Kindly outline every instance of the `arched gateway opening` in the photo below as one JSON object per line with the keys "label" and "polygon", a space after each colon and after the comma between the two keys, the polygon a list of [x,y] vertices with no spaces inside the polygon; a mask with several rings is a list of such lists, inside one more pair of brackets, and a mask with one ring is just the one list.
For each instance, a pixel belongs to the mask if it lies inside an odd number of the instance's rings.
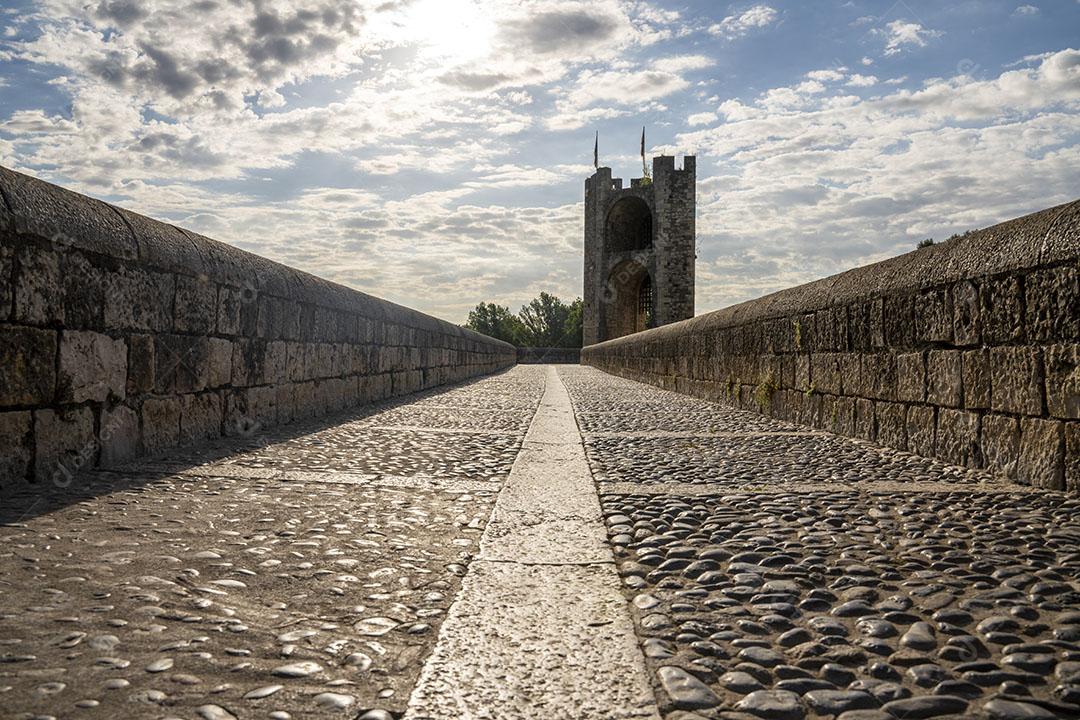
{"label": "arched gateway opening", "polygon": [[608,252],[643,251],[652,247],[652,217],[648,204],[639,197],[630,196],[619,200],[613,204],[608,214],[605,225],[605,232]]}
{"label": "arched gateway opening", "polygon": [[607,307],[606,315],[607,337],[611,339],[641,331],[653,325],[653,284],[647,269],[633,260],[627,260],[618,264],[612,271],[608,280],[606,297]]}

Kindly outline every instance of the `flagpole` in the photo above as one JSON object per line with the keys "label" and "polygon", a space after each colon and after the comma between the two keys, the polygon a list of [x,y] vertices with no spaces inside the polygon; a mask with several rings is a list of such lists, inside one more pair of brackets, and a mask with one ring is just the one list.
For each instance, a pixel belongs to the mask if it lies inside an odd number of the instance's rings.
{"label": "flagpole", "polygon": [[643,177],[649,177],[649,174],[645,158],[645,126],[643,125],[641,138],[640,151],[643,167]]}

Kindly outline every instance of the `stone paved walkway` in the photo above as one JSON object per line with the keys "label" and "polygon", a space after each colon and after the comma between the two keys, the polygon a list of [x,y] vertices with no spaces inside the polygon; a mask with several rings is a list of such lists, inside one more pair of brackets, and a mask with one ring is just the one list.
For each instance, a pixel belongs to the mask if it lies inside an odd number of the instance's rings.
{"label": "stone paved walkway", "polygon": [[[935,717],[1047,718],[1080,716],[1080,500],[993,482],[984,475],[698,401],[579,367],[520,366],[509,372],[316,424],[288,426],[81,480],[71,488],[5,498],[0,512],[0,717],[147,718],[469,717],[602,718],[660,714],[667,720],[840,717],[846,720]],[[531,643],[498,630],[521,620],[505,615],[515,582],[535,584],[516,598],[535,633]],[[470,694],[500,708],[438,702],[448,694]],[[536,642],[560,629],[586,649]],[[618,696],[625,687],[628,707],[605,707],[588,699]],[[578,677],[576,705],[551,704]],[[656,708],[632,688],[651,684]],[[620,643],[634,631],[641,654]]]}

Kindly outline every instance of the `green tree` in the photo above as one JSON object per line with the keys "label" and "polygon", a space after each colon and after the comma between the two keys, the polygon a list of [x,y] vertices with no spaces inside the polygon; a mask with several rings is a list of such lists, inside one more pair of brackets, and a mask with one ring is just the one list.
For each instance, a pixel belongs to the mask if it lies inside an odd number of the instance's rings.
{"label": "green tree", "polygon": [[480,302],[470,313],[465,327],[497,339],[517,345],[521,343],[524,329],[520,320],[506,307],[491,303]]}
{"label": "green tree", "polygon": [[566,339],[566,343],[561,346],[566,347],[580,348],[583,344],[583,302],[581,298],[577,298],[569,305],[570,311],[566,320],[564,335]]}
{"label": "green tree", "polygon": [[480,302],[470,313],[465,327],[519,346],[581,348],[583,339],[583,302],[580,297],[568,304],[557,297],[542,291],[540,296],[523,306],[516,316],[506,307],[491,303]]}
{"label": "green tree", "polygon": [[581,327],[582,303],[579,298],[569,305],[557,297],[542,291],[539,296],[523,307],[519,313],[519,318],[524,330],[522,339],[525,345],[543,347],[580,347],[582,336]]}

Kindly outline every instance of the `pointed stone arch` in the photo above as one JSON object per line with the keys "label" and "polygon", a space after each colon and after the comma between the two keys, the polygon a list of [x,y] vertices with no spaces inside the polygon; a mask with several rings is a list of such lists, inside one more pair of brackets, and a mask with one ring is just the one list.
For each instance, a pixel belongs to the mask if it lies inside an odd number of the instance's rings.
{"label": "pointed stone arch", "polygon": [[653,325],[653,286],[652,279],[647,268],[635,260],[629,259],[617,264],[609,274],[605,296],[606,310],[605,314],[607,337],[611,339],[642,331]]}

